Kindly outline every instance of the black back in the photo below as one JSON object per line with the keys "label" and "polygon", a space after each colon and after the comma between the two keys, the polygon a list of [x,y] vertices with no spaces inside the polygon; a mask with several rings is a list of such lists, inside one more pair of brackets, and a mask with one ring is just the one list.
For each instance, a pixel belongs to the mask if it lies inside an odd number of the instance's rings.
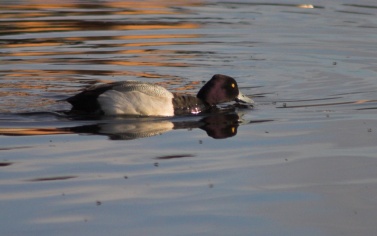
{"label": "black back", "polygon": [[71,110],[71,112],[90,113],[96,113],[101,112],[101,109],[97,99],[100,95],[113,87],[112,83],[99,86],[95,87],[90,87],[87,89],[65,100],[68,102],[73,106]]}

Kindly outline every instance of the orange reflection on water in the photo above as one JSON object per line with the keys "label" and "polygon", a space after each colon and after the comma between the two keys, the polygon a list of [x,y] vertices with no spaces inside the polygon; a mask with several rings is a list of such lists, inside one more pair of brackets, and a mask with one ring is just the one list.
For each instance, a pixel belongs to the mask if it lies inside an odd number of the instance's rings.
{"label": "orange reflection on water", "polygon": [[182,29],[193,29],[198,28],[198,24],[192,23],[176,23],[162,24],[157,22],[157,23],[134,25],[116,25],[112,27],[111,28],[111,29],[116,30],[145,30],[164,29],[177,29],[175,28]]}
{"label": "orange reflection on water", "polygon": [[[114,60],[110,61],[106,60],[108,61],[102,61],[102,64],[120,65],[125,66],[157,66],[162,67],[160,66],[171,67],[188,67],[193,65],[186,63],[173,62],[158,62],[148,61],[150,62],[142,61],[120,61]],[[152,57],[149,58],[152,59]]]}
{"label": "orange reflection on water", "polygon": [[14,21],[7,31],[9,32],[7,33],[16,32],[34,32],[55,31],[66,31],[71,30],[69,31],[75,30],[79,30],[80,28],[72,24],[64,23],[60,22],[57,24],[51,24],[54,22],[46,21],[18,21]]}
{"label": "orange reflection on water", "polygon": [[[139,57],[143,54],[151,54],[150,50],[136,49],[133,47],[149,47],[153,46],[160,47],[174,45],[184,45],[197,44],[193,41],[179,41],[174,39],[185,38],[199,38],[199,34],[177,34],[177,32],[166,34],[150,34],[134,35],[134,31],[141,30],[146,31],[150,30],[154,31],[168,29],[182,30],[199,28],[200,24],[179,20],[164,20],[163,15],[167,12],[178,14],[184,14],[189,10],[183,10],[185,6],[196,6],[202,4],[201,1],[122,1],[94,3],[42,4],[38,1],[30,1],[23,5],[6,5],[4,12],[20,10],[17,18],[11,18],[7,21],[0,22],[0,26],[4,26],[8,34],[21,33],[35,33],[37,37],[33,38],[20,39],[14,38],[1,46],[5,48],[14,49],[2,52],[2,56],[12,56],[22,58],[22,60],[17,60],[18,64],[36,63],[43,64],[55,63],[62,59],[64,64],[78,61],[56,58],[50,62],[47,56],[61,55],[63,57],[67,55],[110,54],[130,54],[140,58],[132,63],[123,63],[130,66],[139,65],[146,65],[144,58],[150,66],[151,62],[147,56]],[[99,31],[98,36],[77,37],[57,37],[52,38],[38,35],[47,32],[59,32],[66,31],[76,34],[91,30],[100,31],[107,31],[111,30],[122,31],[127,35],[103,36],[107,34]],[[141,14],[141,18],[135,18],[115,20],[99,20],[92,16],[117,15],[123,13]],[[152,14],[149,10],[164,9],[163,13],[159,12],[157,20],[144,21],[143,15]],[[188,66],[181,63],[172,64],[164,62],[165,63],[157,63],[151,66]],[[55,17],[43,20],[46,17],[32,15],[36,12],[47,13],[47,17]],[[108,50],[112,47],[122,47],[124,50]],[[103,47],[107,50],[102,52],[94,49]],[[122,40],[132,40],[137,42],[118,42]],[[14,64],[14,60],[3,62],[7,64]],[[32,57],[44,56],[44,58],[23,58],[21,57]],[[65,50],[55,50],[63,46]],[[167,39],[163,42],[155,39]],[[96,46],[96,40],[102,41]],[[105,61],[98,61],[94,64],[97,64]],[[31,50],[22,48],[36,48]],[[113,65],[120,65],[117,61]],[[182,58],[187,56],[177,55]],[[144,40],[138,43],[137,40]],[[88,49],[83,52],[83,48]],[[164,59],[159,57],[159,61]],[[67,17],[72,15],[75,17]],[[154,55],[151,59],[155,59]],[[105,64],[109,64],[108,60]],[[72,36],[72,33],[67,34]]]}
{"label": "orange reflection on water", "polygon": [[13,24],[7,29],[7,33],[32,32],[39,32],[37,33],[46,32],[71,31],[101,30],[145,30],[168,29],[194,29],[199,27],[199,25],[194,23],[172,23],[152,22],[148,22],[137,24],[132,23],[128,24],[122,22],[110,23],[106,23],[94,21],[90,22],[91,21],[82,22],[84,21],[73,21],[69,22],[55,21],[50,21],[42,22],[38,21],[22,22],[16,21],[11,23]]}
{"label": "orange reflection on water", "polygon": [[[55,81],[64,83],[68,83],[72,81],[79,82],[81,81],[78,79],[73,79],[69,76],[76,75],[82,75],[86,74],[91,75],[119,76],[127,76],[149,78],[171,78],[171,76],[158,74],[150,72],[126,71],[119,71],[97,70],[56,70],[52,71],[44,70],[18,70],[16,71],[9,71],[6,76],[6,77],[12,81],[15,86],[14,81],[18,80],[30,84],[31,80],[25,81],[25,78],[32,78],[39,81],[39,82],[44,81]],[[6,88],[6,83],[1,83],[0,88]],[[89,83],[92,81],[85,80],[81,82]]]}
{"label": "orange reflection on water", "polygon": [[65,134],[69,134],[73,132],[63,131],[56,128],[0,128],[0,135],[18,136],[22,136],[39,135],[46,135]]}
{"label": "orange reflection on water", "polygon": [[4,49],[0,53],[3,59],[3,65],[11,65],[0,72],[2,77],[0,85],[1,111],[25,111],[54,103],[54,96],[60,99],[66,94],[75,92],[84,85],[90,84],[100,81],[109,82],[114,80],[113,76],[119,76],[119,80],[141,78],[160,78],[166,81],[167,86],[174,84],[172,89],[192,89],[196,87],[185,85],[186,80],[172,75],[140,71],[147,67],[187,67],[194,66],[196,54],[191,52],[193,45],[200,43],[196,39],[200,38],[202,34],[192,33],[191,29],[196,29],[202,26],[184,16],[190,12],[190,7],[202,5],[202,1],[176,1],[164,0],[92,2],[88,1],[73,3],[56,2],[45,4],[32,0],[3,6],[0,25],[6,38],[0,46]]}
{"label": "orange reflection on water", "polygon": [[130,40],[151,39],[158,39],[171,38],[169,39],[176,38],[198,38],[202,36],[199,34],[168,34],[170,35],[162,34],[150,34],[144,35],[138,34],[136,35],[131,35],[111,36],[100,36],[80,37],[68,37],[64,39],[66,40],[76,42],[91,40]]}
{"label": "orange reflection on water", "polygon": [[[94,2],[90,1],[73,3],[64,3],[56,1],[46,4],[41,4],[41,1],[37,0],[37,1],[30,0],[28,1],[20,2],[14,5],[9,4],[2,6],[2,10],[4,10],[6,14],[1,14],[0,18],[15,18],[38,17],[54,16],[56,12],[63,13],[67,15],[74,16],[86,14],[80,11],[70,11],[70,9],[90,9],[92,14],[125,14],[129,15],[140,14],[146,15],[147,14],[181,14],[173,8],[180,7],[193,7],[202,5],[203,0],[177,0],[173,1],[169,0],[160,0],[128,1]],[[14,13],[14,11],[19,11],[21,12]]]}
{"label": "orange reflection on water", "polygon": [[57,46],[61,45],[61,43],[53,42],[40,42],[36,43],[17,43],[13,44],[11,43],[4,45],[3,46],[7,48],[11,48],[28,47],[46,47]]}
{"label": "orange reflection on water", "polygon": [[115,8],[120,7],[131,9],[149,9],[147,10],[154,9],[165,9],[170,12],[172,7],[194,6],[197,6],[202,5],[202,1],[198,0],[177,0],[173,1],[169,0],[157,0],[139,1],[136,0],[132,1],[115,1],[107,3],[106,4],[107,6]]}
{"label": "orange reflection on water", "polygon": [[[76,37],[54,38],[50,38],[42,39],[44,38],[34,39],[13,40],[9,40],[7,44],[3,44],[2,47],[7,48],[37,47],[49,47],[60,46],[64,44],[72,45],[81,44],[87,41],[94,41],[98,40],[102,41],[107,40],[139,40],[152,39],[150,40],[159,39],[169,39],[192,38],[198,38],[202,36],[199,34],[155,34],[141,35],[133,35],[111,36],[98,36]],[[153,45],[151,41],[149,44],[141,45],[143,46],[158,45],[162,44],[156,41]],[[137,46],[137,45],[128,44],[122,46]],[[123,44],[119,44],[116,46],[121,46]],[[78,53],[76,52],[69,52],[72,53]],[[183,41],[179,43],[184,43]]]}
{"label": "orange reflection on water", "polygon": [[[3,13],[0,17],[9,21],[0,22],[0,26],[4,27],[8,33],[25,32],[72,31],[96,29],[129,30],[164,29],[183,29],[196,28],[199,26],[195,23],[177,22],[163,22],[160,20],[146,22],[134,21],[131,19],[116,21],[97,20],[94,16],[115,15],[157,15],[182,14],[189,10],[177,10],[177,7],[197,6],[202,4],[201,1],[155,1],[151,0],[147,1],[121,1],[93,3],[74,3],[68,4],[56,2],[49,4],[40,4],[38,0],[34,5],[33,1],[29,1],[25,4],[9,5],[2,6]],[[80,19],[80,16],[90,16],[90,18]],[[54,19],[42,20],[48,17],[54,17]],[[12,13],[17,10],[17,14]]]}

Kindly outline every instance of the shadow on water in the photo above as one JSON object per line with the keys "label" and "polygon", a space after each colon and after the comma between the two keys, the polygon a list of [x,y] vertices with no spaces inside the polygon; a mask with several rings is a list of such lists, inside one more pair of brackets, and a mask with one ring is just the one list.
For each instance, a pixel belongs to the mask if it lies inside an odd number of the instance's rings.
{"label": "shadow on water", "polygon": [[228,110],[199,115],[181,116],[170,118],[136,117],[99,117],[88,120],[87,117],[71,117],[62,115],[58,113],[25,113],[20,115],[24,117],[41,116],[50,116],[73,121],[89,122],[90,124],[81,125],[69,127],[56,127],[10,128],[0,128],[0,135],[15,136],[55,135],[63,134],[80,134],[103,135],[108,136],[110,140],[130,140],[150,137],[163,134],[172,130],[186,129],[200,129],[205,131],[209,137],[216,139],[223,139],[232,137],[236,135],[239,125],[272,121],[268,120],[246,121],[242,119],[242,113]]}

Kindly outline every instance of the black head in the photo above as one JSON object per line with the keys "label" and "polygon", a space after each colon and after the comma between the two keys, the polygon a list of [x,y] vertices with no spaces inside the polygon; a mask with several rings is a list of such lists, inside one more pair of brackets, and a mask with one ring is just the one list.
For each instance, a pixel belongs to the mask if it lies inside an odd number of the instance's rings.
{"label": "black head", "polygon": [[197,95],[197,98],[210,105],[215,105],[220,103],[234,101],[237,97],[239,95],[239,91],[237,83],[234,78],[224,75],[216,74],[201,88]]}

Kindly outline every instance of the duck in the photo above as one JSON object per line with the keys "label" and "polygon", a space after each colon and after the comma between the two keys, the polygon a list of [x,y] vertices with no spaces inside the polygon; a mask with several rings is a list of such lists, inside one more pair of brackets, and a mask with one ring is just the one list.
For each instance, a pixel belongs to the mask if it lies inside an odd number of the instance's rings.
{"label": "duck", "polygon": [[185,114],[197,114],[209,110],[219,104],[233,101],[253,105],[254,101],[239,91],[237,83],[235,79],[229,76],[220,74],[215,74],[199,91],[196,96],[184,94],[173,93],[161,86],[151,83],[136,81],[123,81],[93,85],[85,89],[79,93],[65,100],[72,105],[70,113],[73,114],[121,115],[152,116],[172,117],[170,116]]}

